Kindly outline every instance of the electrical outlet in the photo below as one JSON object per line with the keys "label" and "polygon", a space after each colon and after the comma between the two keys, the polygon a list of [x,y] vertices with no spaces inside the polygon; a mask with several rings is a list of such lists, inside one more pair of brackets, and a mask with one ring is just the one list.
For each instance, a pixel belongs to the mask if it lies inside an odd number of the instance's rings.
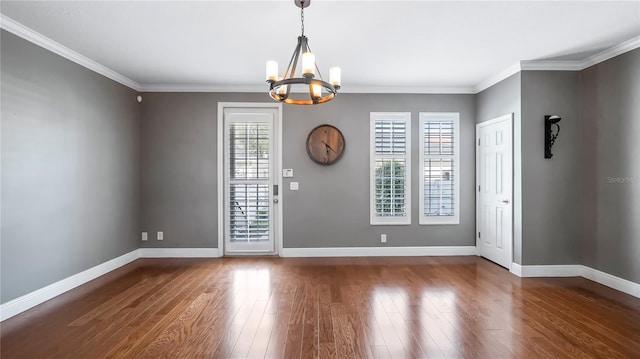
{"label": "electrical outlet", "polygon": [[380,241],[381,239],[381,243],[387,243],[387,235],[385,234],[381,234]]}
{"label": "electrical outlet", "polygon": [[163,241],[163,233],[162,231],[158,231],[157,234],[157,240],[161,241],[162,239]]}
{"label": "electrical outlet", "polygon": [[142,236],[141,240],[143,241],[147,241],[148,239],[148,233],[146,232],[142,232]]}

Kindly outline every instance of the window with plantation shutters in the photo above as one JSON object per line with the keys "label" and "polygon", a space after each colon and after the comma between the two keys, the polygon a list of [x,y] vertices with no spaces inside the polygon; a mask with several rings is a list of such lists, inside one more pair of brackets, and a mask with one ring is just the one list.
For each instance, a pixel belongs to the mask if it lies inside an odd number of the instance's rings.
{"label": "window with plantation shutters", "polygon": [[411,220],[410,187],[410,176],[411,154],[410,137],[411,117],[410,113],[371,113],[370,117],[371,123],[371,142],[370,167],[371,173],[370,194],[371,198],[370,219],[370,224],[410,224]]}
{"label": "window with plantation shutters", "polygon": [[420,203],[420,224],[459,224],[459,219],[459,135],[459,113],[420,113],[420,162],[421,166]]}

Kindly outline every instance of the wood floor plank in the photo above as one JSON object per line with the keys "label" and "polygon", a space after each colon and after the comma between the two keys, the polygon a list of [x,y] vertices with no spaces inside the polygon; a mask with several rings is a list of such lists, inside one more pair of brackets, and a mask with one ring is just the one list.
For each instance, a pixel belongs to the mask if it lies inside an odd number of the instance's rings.
{"label": "wood floor plank", "polygon": [[291,310],[291,314],[289,318],[289,323],[287,331],[287,339],[285,345],[285,349],[284,358],[300,358],[302,350],[302,338],[304,322],[305,305],[306,297],[306,287],[304,284],[300,284],[296,289]]}
{"label": "wood floor plank", "polygon": [[193,280],[189,279],[173,281],[168,287],[173,296],[168,297],[166,301],[150,310],[146,311],[134,321],[131,321],[129,325],[125,328],[127,334],[126,338],[116,345],[112,346],[106,357],[108,358],[135,357],[141,352],[174,321],[176,320],[191,303],[196,296],[205,291],[210,281],[225,274],[225,270],[220,273],[216,272],[218,265],[210,267],[211,271],[193,271],[194,278],[199,278],[199,280]]}
{"label": "wood floor plank", "polygon": [[307,283],[306,294],[306,298],[304,306],[304,322],[302,330],[302,341],[301,358],[319,358],[319,300],[317,291],[318,290],[311,285]]}
{"label": "wood floor plank", "polygon": [[10,359],[59,358],[394,358],[640,358],[640,300],[582,278],[517,278],[504,269],[478,257],[254,258],[210,259],[140,259],[53,299],[0,324],[0,357]]}
{"label": "wood floor plank", "polygon": [[284,356],[291,313],[291,309],[293,306],[293,299],[295,295],[296,285],[288,280],[283,290],[282,295],[278,304],[278,309],[275,317],[275,321],[265,356],[265,358],[281,358]]}

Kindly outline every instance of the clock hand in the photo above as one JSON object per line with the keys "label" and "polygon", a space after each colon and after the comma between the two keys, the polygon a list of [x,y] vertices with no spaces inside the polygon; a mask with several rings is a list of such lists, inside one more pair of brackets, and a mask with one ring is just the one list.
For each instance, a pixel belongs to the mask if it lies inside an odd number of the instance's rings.
{"label": "clock hand", "polygon": [[329,149],[335,153],[336,153],[338,152],[334,150],[329,144],[324,141],[321,142]]}

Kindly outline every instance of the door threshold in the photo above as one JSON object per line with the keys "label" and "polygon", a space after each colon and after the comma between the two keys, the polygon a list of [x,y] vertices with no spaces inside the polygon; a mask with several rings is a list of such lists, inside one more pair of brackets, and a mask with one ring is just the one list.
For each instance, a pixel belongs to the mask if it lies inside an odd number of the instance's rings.
{"label": "door threshold", "polygon": [[253,252],[252,252],[245,252],[241,253],[225,253],[222,258],[233,258],[250,257],[254,258],[259,257],[267,257],[269,258],[278,257],[280,256],[276,253]]}

